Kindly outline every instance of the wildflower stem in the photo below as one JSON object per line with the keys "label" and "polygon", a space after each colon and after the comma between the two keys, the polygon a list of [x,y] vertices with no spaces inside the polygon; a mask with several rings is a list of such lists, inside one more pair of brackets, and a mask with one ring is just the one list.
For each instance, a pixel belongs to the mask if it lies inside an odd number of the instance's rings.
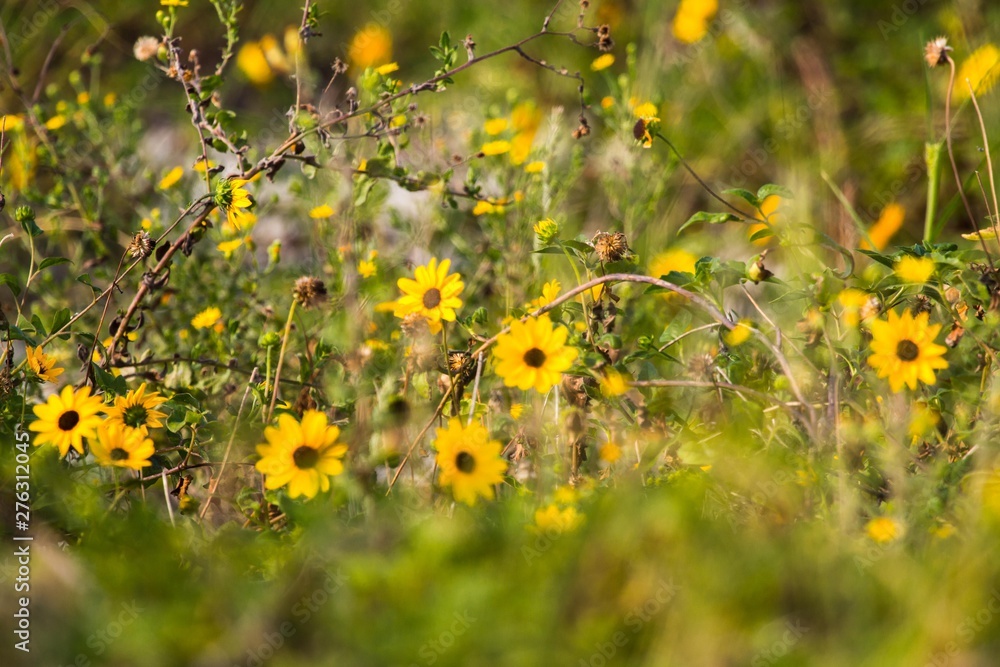
{"label": "wildflower stem", "polygon": [[714,198],[733,211],[744,221],[748,220],[746,216],[742,211],[731,204],[717,193],[703,180],[698,175],[680,153],[673,143],[662,134],[657,132],[655,136],[667,144],[684,167],[699,184],[705,190]]}
{"label": "wildflower stem", "polygon": [[267,413],[266,423],[270,422],[274,411],[279,391],[280,374],[282,370],[284,358],[290,333],[291,327],[297,304],[297,300],[293,299],[290,308],[286,323],[281,346],[275,370],[274,385],[271,397],[271,401]]}
{"label": "wildflower stem", "polygon": [[938,194],[940,181],[940,162],[941,142],[932,143],[928,142],[925,146],[925,164],[928,174],[928,185],[923,237],[924,243],[932,243],[934,236],[934,220],[936,215]]}
{"label": "wildflower stem", "polygon": [[[94,339],[90,349],[84,361],[86,372],[82,386],[90,382],[93,375],[93,357],[100,335],[112,298],[113,293],[109,291],[105,303],[100,319],[94,333]],[[112,288],[117,284],[121,277],[121,271],[128,253],[126,251],[121,255],[112,284]],[[108,349],[108,358],[113,357],[113,348]],[[94,384],[96,389],[96,380]]]}
{"label": "wildflower stem", "polygon": [[259,380],[258,369],[255,367],[246,387],[233,425],[231,429],[231,433],[218,474],[212,476],[207,497],[205,500],[199,513],[199,519],[204,519],[206,513],[223,475],[229,458],[236,435],[238,426],[244,410],[247,399],[250,393],[251,387]]}
{"label": "wildflower stem", "polygon": [[[981,130],[983,141],[983,146],[987,167],[987,174],[991,188],[991,192],[993,203],[992,212],[989,217],[995,235],[998,231],[996,217],[1000,211],[992,163],[987,131],[975,92],[970,81],[966,78],[966,83],[969,88],[970,96]],[[987,210],[991,209],[987,201]],[[998,233],[996,238],[1000,238]]]}

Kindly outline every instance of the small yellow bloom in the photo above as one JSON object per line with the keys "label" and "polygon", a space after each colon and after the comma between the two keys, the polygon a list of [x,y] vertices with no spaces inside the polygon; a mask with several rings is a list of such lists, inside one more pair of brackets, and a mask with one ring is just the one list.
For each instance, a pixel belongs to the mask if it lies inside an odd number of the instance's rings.
{"label": "small yellow bloom", "polygon": [[369,278],[376,274],[377,270],[376,264],[372,261],[364,260],[358,261],[357,270],[359,275],[365,279]]}
{"label": "small yellow bloom", "polygon": [[753,331],[750,320],[740,320],[731,331],[730,330],[723,335],[723,339],[729,347],[735,347],[740,345],[747,341],[751,336]]}
{"label": "small yellow bloom", "polygon": [[601,71],[611,66],[615,61],[615,56],[610,53],[605,53],[595,59],[591,64],[591,71]]}
{"label": "small yellow bloom", "polygon": [[255,465],[256,469],[265,476],[265,488],[274,490],[288,485],[289,497],[305,496],[310,499],[320,492],[330,490],[330,477],[342,474],[344,470],[343,459],[348,450],[347,445],[338,443],[340,432],[338,427],[329,425],[325,414],[315,410],[306,410],[300,422],[286,412],[278,416],[278,427],[267,426],[264,433],[267,443],[257,445],[257,452],[261,458]]}
{"label": "small yellow bloom", "polygon": [[243,238],[239,238],[221,242],[216,246],[219,251],[223,253],[225,259],[229,260],[237,249],[241,247],[245,242]]}
{"label": "small yellow bloom", "polygon": [[160,180],[157,187],[162,190],[168,189],[180,181],[183,175],[183,168],[180,166],[175,166]]}
{"label": "small yellow bloom", "polygon": [[905,384],[912,390],[917,388],[918,382],[932,384],[936,383],[935,370],[947,368],[949,363],[942,357],[948,349],[933,342],[941,328],[941,324],[929,325],[929,313],[925,312],[913,317],[908,309],[900,316],[890,310],[887,320],[873,320],[870,325],[873,339],[870,345],[873,354],[868,357],[868,364],[876,369],[880,378],[888,378],[892,392],[899,392]]}
{"label": "small yellow bloom", "polygon": [[237,53],[236,60],[237,67],[247,78],[250,82],[257,86],[265,86],[271,83],[275,77],[261,43],[252,41],[243,45]]}
{"label": "small yellow bloom", "polygon": [[82,106],[88,104],[90,100],[90,95],[86,92],[82,92],[77,94],[77,103]]}
{"label": "small yellow bloom", "polygon": [[33,373],[39,378],[45,382],[56,382],[56,378],[64,372],[64,369],[57,367],[55,359],[48,355],[44,354],[42,346],[38,346],[34,348],[30,346],[26,346],[27,362]]}
{"label": "small yellow bloom", "polygon": [[488,142],[482,146],[481,151],[485,156],[493,156],[503,154],[508,152],[511,150],[512,146],[510,142],[505,140],[499,140]]}
{"label": "small yellow bloom", "polygon": [[103,99],[104,106],[108,108],[113,107],[117,100],[117,97],[115,93],[107,93]]}
{"label": "small yellow bloom", "polygon": [[887,517],[875,517],[866,524],[865,530],[870,539],[879,544],[886,544],[895,540],[899,537],[901,532],[900,525],[894,519]]}
{"label": "small yellow bloom", "polygon": [[439,482],[441,486],[450,487],[454,498],[471,506],[481,497],[491,501],[494,496],[494,486],[503,482],[503,476],[509,464],[501,456],[502,447],[499,441],[491,440],[485,427],[477,421],[465,427],[460,420],[454,417],[449,420],[447,428],[437,428],[434,444],[436,451],[436,462],[440,471]]}
{"label": "small yellow bloom", "polygon": [[191,324],[194,329],[204,329],[212,327],[221,320],[222,314],[220,309],[216,307],[209,307],[202,311],[192,319]]}
{"label": "small yellow bloom", "polygon": [[384,76],[390,74],[399,70],[399,66],[397,62],[392,62],[376,67],[375,72],[380,75]]}
{"label": "small yellow bloom", "polygon": [[613,464],[621,458],[622,452],[620,447],[616,443],[609,441],[599,449],[599,457],[601,461],[609,464]]}
{"label": "small yellow bloom", "polygon": [[488,119],[484,124],[484,130],[488,135],[493,136],[497,135],[505,131],[509,125],[509,121],[505,118]]}
{"label": "small yellow bloom", "polygon": [[65,116],[60,114],[49,119],[44,125],[46,129],[51,130],[56,130],[62,128],[66,124],[67,120]]}
{"label": "small yellow bloom", "polygon": [[554,239],[558,237],[560,229],[558,224],[552,218],[547,218],[537,222],[533,228],[539,242],[543,245],[550,245]]}
{"label": "small yellow bloom", "polygon": [[846,288],[839,293],[837,299],[843,310],[840,317],[845,326],[851,327],[855,327],[859,324],[861,311],[866,305],[870,299],[869,295],[862,291],[852,288]]}
{"label": "small yellow bloom", "polygon": [[894,271],[896,275],[902,282],[907,283],[924,284],[931,278],[935,270],[935,261],[929,257],[916,257],[905,255],[898,260],[894,266]]}
{"label": "small yellow bloom", "polygon": [[525,406],[523,403],[512,403],[509,412],[511,417],[515,420],[519,419],[524,412]]}
{"label": "small yellow bloom", "polygon": [[321,219],[331,217],[335,214],[335,210],[330,205],[324,204],[313,208],[309,212],[309,217],[313,219]]}
{"label": "small yellow bloom", "polygon": [[363,69],[391,62],[392,50],[392,37],[386,29],[375,23],[369,23],[355,34],[348,49],[348,61],[359,68]]}
{"label": "small yellow bloom", "polygon": [[170,7],[187,7],[189,3],[188,0],[160,0],[161,6]]}
{"label": "small yellow bloom", "polygon": [[542,296],[530,302],[527,306],[527,310],[536,310],[552,302],[558,296],[561,291],[561,285],[558,280],[553,280],[545,283],[542,290]]}
{"label": "small yellow bloom", "polygon": [[90,387],[84,387],[76,391],[68,384],[60,393],[51,395],[45,404],[34,405],[33,411],[38,419],[29,425],[29,429],[38,433],[33,445],[51,444],[58,447],[61,457],[65,457],[70,448],[83,455],[83,439],[95,437],[97,428],[102,420],[99,415],[104,405],[100,397],[90,395]]}
{"label": "small yellow bloom", "polygon": [[560,509],[556,504],[552,504],[535,512],[535,522],[532,528],[533,532],[541,534],[548,534],[568,532],[575,530],[582,523],[583,518],[573,506]]}
{"label": "small yellow bloom", "polygon": [[533,161],[524,166],[524,171],[527,173],[533,174],[542,172],[546,168],[546,163],[543,161]]}
{"label": "small yellow bloom", "polygon": [[432,258],[427,265],[415,267],[414,279],[406,278],[399,278],[396,284],[404,295],[392,303],[394,316],[400,318],[413,314],[420,315],[426,319],[432,333],[441,332],[442,321],[456,321],[456,310],[462,307],[460,295],[465,286],[458,273],[448,274],[451,264],[450,259],[444,259],[439,264],[437,258]]}
{"label": "small yellow bloom", "polygon": [[969,86],[970,83],[977,97],[989,92],[994,86],[1000,74],[1000,50],[993,44],[986,44],[968,56],[961,66],[956,76],[953,91],[954,98],[959,101],[970,99]]}
{"label": "small yellow bloom", "polygon": [[613,397],[622,395],[628,392],[630,379],[627,375],[623,374],[612,368],[608,368],[605,374],[600,381],[600,388],[603,395],[607,397]]}
{"label": "small yellow bloom", "polygon": [[601,99],[600,103],[601,107],[605,110],[609,109],[614,106],[616,102],[614,98],[610,96],[606,96]]}
{"label": "small yellow bloom", "polygon": [[545,393],[561,381],[563,372],[569,369],[578,356],[578,349],[566,344],[569,332],[564,326],[553,324],[546,313],[539,317],[511,323],[510,331],[498,337],[494,350],[496,373],[503,379],[505,386],[516,386],[524,391],[533,388],[540,393]]}
{"label": "small yellow bloom", "polygon": [[890,203],[883,209],[879,218],[868,230],[868,235],[871,240],[871,245],[863,239],[859,248],[871,250],[873,245],[875,250],[883,250],[888,244],[891,239],[901,228],[904,222],[905,210],[902,206],[896,203]]}
{"label": "small yellow bloom", "polygon": [[123,467],[138,470],[152,465],[149,459],[155,452],[153,441],[149,438],[144,430],[131,428],[120,423],[106,420],[97,428],[97,439],[90,439],[90,450],[98,464],[105,466]]}
{"label": "small yellow bloom", "polygon": [[472,211],[473,215],[479,216],[486,214],[503,214],[505,210],[504,206],[495,204],[492,202],[484,200],[478,200]]}
{"label": "small yellow bloom", "polygon": [[637,105],[633,110],[633,115],[637,118],[655,118],[658,114],[657,106],[652,103],[648,102]]}

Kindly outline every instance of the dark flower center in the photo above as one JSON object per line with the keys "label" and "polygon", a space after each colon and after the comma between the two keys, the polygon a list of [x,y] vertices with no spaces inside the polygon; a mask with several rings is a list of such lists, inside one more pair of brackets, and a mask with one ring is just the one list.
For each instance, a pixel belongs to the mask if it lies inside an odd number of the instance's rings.
{"label": "dark flower center", "polygon": [[314,448],[306,446],[299,446],[293,454],[293,460],[296,467],[303,470],[314,468],[319,460],[319,452]]}
{"label": "dark flower center", "polygon": [[110,455],[111,460],[118,461],[125,460],[129,458],[129,453],[124,449],[119,447],[111,450]]}
{"label": "dark flower center", "polygon": [[547,357],[545,353],[538,348],[530,348],[524,355],[523,359],[526,365],[533,368],[540,368],[545,364]]}
{"label": "dark flower center", "polygon": [[123,411],[123,420],[126,425],[135,428],[146,425],[148,411],[143,405],[135,405],[128,408]]}
{"label": "dark flower center", "polygon": [[426,291],[423,296],[422,303],[426,309],[432,309],[438,306],[441,302],[441,291],[437,288],[431,288]]}
{"label": "dark flower center", "polygon": [[67,410],[60,415],[58,421],[58,427],[63,431],[72,431],[80,421],[80,414],[75,410]]}
{"label": "dark flower center", "polygon": [[919,355],[919,348],[912,340],[904,339],[898,343],[896,351],[897,357],[904,362],[914,361]]}
{"label": "dark flower center", "polygon": [[459,471],[466,474],[469,474],[473,472],[476,466],[475,458],[469,452],[461,451],[456,457],[455,464]]}

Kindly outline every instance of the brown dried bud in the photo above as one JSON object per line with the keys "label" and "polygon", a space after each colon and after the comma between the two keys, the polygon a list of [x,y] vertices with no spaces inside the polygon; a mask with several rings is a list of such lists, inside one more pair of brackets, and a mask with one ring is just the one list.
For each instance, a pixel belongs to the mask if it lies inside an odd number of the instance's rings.
{"label": "brown dried bud", "polygon": [[154,244],[149,234],[145,230],[135,234],[127,247],[127,251],[132,257],[146,259],[152,252]]}
{"label": "brown dried bud", "polygon": [[927,43],[925,47],[925,59],[929,67],[933,68],[939,65],[947,64],[949,57],[948,53],[953,48],[947,45],[947,39],[944,37],[939,37]]}
{"label": "brown dried bud", "polygon": [[293,298],[306,309],[320,306],[327,298],[327,291],[324,283],[319,279],[314,277],[304,276],[296,280],[293,290]]}
{"label": "brown dried bud", "polygon": [[600,261],[604,263],[614,262],[623,259],[631,253],[626,236],[621,232],[608,233],[606,232],[598,232],[592,239],[591,244]]}

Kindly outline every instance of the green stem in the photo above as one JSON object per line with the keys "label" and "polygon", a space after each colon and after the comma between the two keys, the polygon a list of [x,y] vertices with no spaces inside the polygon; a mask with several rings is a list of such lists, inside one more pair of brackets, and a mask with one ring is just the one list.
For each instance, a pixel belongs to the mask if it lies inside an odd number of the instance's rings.
{"label": "green stem", "polygon": [[928,187],[924,226],[923,241],[928,244],[933,242],[935,234],[934,220],[936,212],[940,179],[940,162],[942,142],[925,143],[925,163],[928,173]]}

